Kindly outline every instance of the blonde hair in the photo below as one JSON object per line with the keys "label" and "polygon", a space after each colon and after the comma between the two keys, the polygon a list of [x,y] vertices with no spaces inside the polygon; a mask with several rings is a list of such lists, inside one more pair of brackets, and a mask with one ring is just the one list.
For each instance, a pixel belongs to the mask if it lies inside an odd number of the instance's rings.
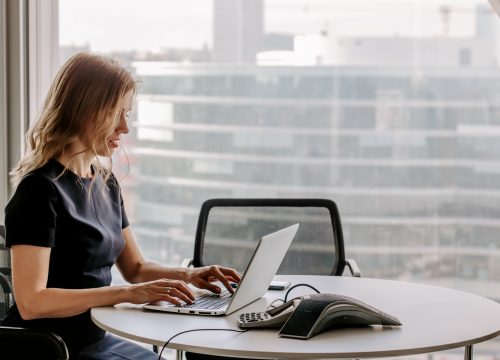
{"label": "blonde hair", "polygon": [[98,55],[86,53],[79,53],[70,58],[61,68],[55,78],[46,97],[42,111],[38,119],[29,130],[26,137],[27,147],[26,153],[14,169],[10,172],[12,184],[16,187],[23,177],[28,173],[43,166],[52,158],[56,158],[64,153],[75,139],[80,139],[86,148],[85,153],[89,152],[95,156],[96,161],[93,182],[98,174],[102,175],[106,181],[111,174],[111,168],[105,168],[98,160],[97,148],[107,143],[107,139],[116,126],[117,117],[122,115],[118,112],[121,101],[129,91],[136,92],[136,83],[129,72],[114,59]]}

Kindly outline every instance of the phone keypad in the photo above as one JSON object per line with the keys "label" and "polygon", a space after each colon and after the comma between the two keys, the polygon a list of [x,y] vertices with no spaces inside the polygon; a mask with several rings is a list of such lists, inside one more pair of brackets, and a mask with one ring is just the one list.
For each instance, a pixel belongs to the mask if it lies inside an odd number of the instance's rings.
{"label": "phone keypad", "polygon": [[250,313],[244,313],[240,315],[240,322],[254,322],[267,320],[271,318],[271,317],[268,313],[264,312],[254,312]]}

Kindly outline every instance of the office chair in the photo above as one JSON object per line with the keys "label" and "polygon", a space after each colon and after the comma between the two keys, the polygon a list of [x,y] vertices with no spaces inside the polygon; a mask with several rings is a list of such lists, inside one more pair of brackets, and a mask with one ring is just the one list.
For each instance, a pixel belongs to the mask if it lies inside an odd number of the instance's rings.
{"label": "office chair", "polygon": [[[198,267],[215,264],[231,267],[243,273],[249,263],[260,237],[296,223],[300,224],[298,231],[279,269],[277,274],[326,275],[341,276],[347,266],[352,276],[357,277],[362,276],[354,259],[345,259],[343,236],[339,213],[336,205],[332,200],[322,199],[210,199],[202,204],[198,221],[193,259],[186,259],[182,265]],[[220,359],[224,358],[186,352],[186,358],[199,360]]]}
{"label": "office chair", "polygon": [[0,320],[4,317],[7,311],[13,303],[13,299],[11,281],[11,266],[10,253],[9,249],[5,245],[5,227],[2,225],[0,225],[0,285],[2,292],[2,297],[0,300]]}
{"label": "office chair", "polygon": [[[70,359],[66,345],[61,337],[47,330],[16,327],[0,326],[0,358],[17,359],[31,358],[36,359],[65,360]],[[0,299],[0,320],[4,317],[8,309],[12,306],[14,301],[11,283],[11,275],[10,254],[9,250],[5,245],[5,227],[0,224],[0,291],[3,295]]]}
{"label": "office chair", "polygon": [[258,241],[265,235],[296,223],[300,223],[299,229],[279,269],[277,274],[326,275],[342,276],[347,265],[353,277],[361,277],[358,266],[354,260],[345,258],[343,237],[339,213],[336,205],[333,201],[325,199],[211,199],[202,204],[196,233],[194,255],[192,261],[185,261],[183,265],[198,267],[215,264],[231,267],[243,273],[250,260]]}

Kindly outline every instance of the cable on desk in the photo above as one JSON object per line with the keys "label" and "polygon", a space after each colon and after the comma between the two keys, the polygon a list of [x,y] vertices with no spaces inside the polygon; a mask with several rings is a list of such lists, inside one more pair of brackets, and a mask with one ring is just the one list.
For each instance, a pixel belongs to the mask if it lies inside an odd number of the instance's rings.
{"label": "cable on desk", "polygon": [[[320,293],[320,291],[316,289],[316,288],[308,284],[303,283],[294,285],[286,292],[284,299],[277,299],[271,302],[266,310],[266,311],[270,311],[268,310],[276,308],[279,306],[273,306],[274,303],[278,301],[281,301],[283,304],[287,302],[288,296],[290,292],[294,289],[298,287],[302,287],[303,286],[308,287],[312,289],[318,293]],[[294,298],[293,300],[301,298],[301,296]]]}
{"label": "cable on desk", "polygon": [[298,287],[299,287],[303,286],[308,287],[315,291],[317,292],[315,293],[320,293],[320,291],[316,289],[316,288],[311,285],[303,283],[301,283],[299,284],[293,285],[293,286],[289,288],[285,295],[284,303],[285,301],[286,303],[289,294],[292,290]]}
{"label": "cable on desk", "polygon": [[202,331],[230,331],[243,333],[249,331],[247,330],[230,329],[216,328],[207,328],[205,329],[196,329],[186,330],[178,333],[172,336],[166,341],[164,345],[163,345],[158,357],[158,360],[161,360],[161,357],[164,350],[171,341],[171,340],[180,335],[183,334],[191,332]]}
{"label": "cable on desk", "polygon": [[[166,341],[164,345],[163,345],[158,357],[158,360],[161,360],[161,357],[164,350],[171,341],[171,340],[180,335],[186,333],[200,331],[230,331],[244,333],[242,332],[246,332],[249,330],[228,329],[214,328],[207,328],[205,329],[196,329],[186,330],[178,333],[172,336]],[[285,295],[285,299],[284,300],[280,299],[278,299],[272,302],[269,306],[270,306],[275,302],[280,300],[284,302],[286,302],[289,294],[292,290],[298,287],[305,286],[310,288],[318,293],[320,293],[321,292],[314,287],[308,284],[300,283],[302,284],[296,284],[289,288]]]}

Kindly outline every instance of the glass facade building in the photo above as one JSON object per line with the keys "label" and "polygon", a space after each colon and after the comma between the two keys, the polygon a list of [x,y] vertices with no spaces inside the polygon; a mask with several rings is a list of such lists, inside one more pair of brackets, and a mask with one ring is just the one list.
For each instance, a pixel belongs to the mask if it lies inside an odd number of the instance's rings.
{"label": "glass facade building", "polygon": [[129,156],[132,171],[123,181],[134,195],[128,202],[142,247],[148,256],[173,264],[191,256],[199,207],[205,199],[217,197],[315,197],[332,199],[338,204],[342,220],[347,256],[355,258],[365,276],[431,282],[470,290],[500,300],[499,281],[500,173],[500,72],[497,67],[421,67],[394,67],[213,65],[189,65],[145,62],[133,64],[141,84]]}

